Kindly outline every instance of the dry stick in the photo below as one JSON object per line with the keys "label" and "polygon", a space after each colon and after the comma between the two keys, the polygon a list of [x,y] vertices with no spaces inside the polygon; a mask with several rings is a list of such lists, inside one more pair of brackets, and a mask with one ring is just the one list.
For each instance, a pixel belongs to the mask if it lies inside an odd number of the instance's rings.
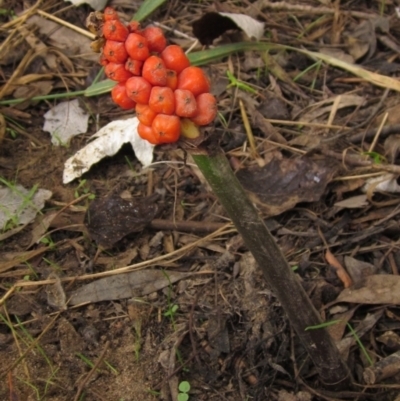
{"label": "dry stick", "polygon": [[78,401],[81,393],[88,382],[103,360],[106,352],[108,350],[110,343],[108,340],[105,344],[104,348],[96,362],[89,373],[88,373],[83,381],[79,384],[77,392],[74,398],[74,401]]}
{"label": "dry stick", "polygon": [[213,150],[211,155],[201,149],[192,152],[193,158],[203,173],[214,192],[232,220],[262,271],[266,280],[279,300],[300,340],[313,361],[322,381],[327,384],[348,386],[350,382],[350,373],[331,337],[325,329],[306,330],[307,327],[318,325],[322,323],[321,319],[295,274],[291,269],[278,246],[254,206],[246,195],[238,180],[234,175],[224,154],[220,149]]}

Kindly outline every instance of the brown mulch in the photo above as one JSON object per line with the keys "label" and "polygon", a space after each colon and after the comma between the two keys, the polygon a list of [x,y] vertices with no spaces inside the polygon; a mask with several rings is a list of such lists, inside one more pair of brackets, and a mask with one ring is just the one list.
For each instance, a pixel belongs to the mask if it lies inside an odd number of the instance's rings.
{"label": "brown mulch", "polygon": [[[265,65],[261,53],[235,54],[204,67],[210,76],[223,119],[216,119],[215,130],[224,151],[264,218],[267,225],[325,322],[338,321],[329,329],[352,373],[354,385],[348,388],[324,387],[278,302],[251,256],[194,164],[180,148],[156,147],[153,166],[144,170],[127,144],[114,157],[102,160],[80,179],[65,185],[61,181],[65,161],[86,144],[89,137],[108,122],[133,116],[116,108],[108,95],[78,98],[90,115],[89,133],[74,137],[68,146],[52,146],[49,134],[42,130],[45,112],[65,99],[29,100],[17,105],[0,104],[0,113],[8,130],[0,132],[0,182],[47,189],[53,194],[35,220],[21,229],[10,224],[0,234],[0,400],[19,400],[176,400],[180,381],[190,382],[190,400],[266,400],[291,401],[326,400],[399,400],[399,367],[388,357],[400,351],[399,272],[400,259],[399,240],[398,154],[400,125],[398,92],[374,85],[349,73],[292,51],[270,52],[295,84],[284,81]],[[353,57],[353,61],[367,70],[397,78],[399,73],[400,26],[393,2],[350,2],[327,5],[312,2],[244,2],[167,2],[149,18],[170,28],[168,39],[187,48],[194,42],[191,25],[207,11],[243,13],[266,23],[266,40],[314,51],[337,52],[337,57]],[[58,22],[24,21],[13,26],[11,14],[1,14],[0,80],[2,100],[83,90],[92,83],[100,68],[88,47],[89,38],[71,39],[62,47]],[[113,240],[114,230],[99,247],[99,237],[89,233],[86,213],[90,204],[115,196],[148,212],[139,213],[122,239]],[[45,0],[36,8],[83,29],[90,6],[73,7],[68,3]],[[98,296],[83,304],[74,301],[75,294],[100,278],[108,278]],[[112,282],[124,273],[143,272],[132,277],[132,296],[113,294]],[[244,83],[256,89],[256,94],[228,87],[227,68]],[[256,145],[256,155],[248,145],[240,105],[247,111]],[[115,0],[110,3],[128,20],[139,4]],[[32,5],[10,0],[5,7],[18,15]],[[234,30],[214,41],[214,45],[242,40]],[[392,182],[392,189],[378,190],[370,178]],[[118,230],[129,218],[115,213],[112,229]],[[387,377],[382,377],[370,367],[384,361]],[[162,273],[150,284],[145,281],[156,271]],[[38,46],[43,46],[43,54],[33,57]],[[373,370],[377,381],[367,383]],[[99,223],[100,236],[108,229]],[[35,18],[44,18],[41,13],[32,12]],[[161,286],[151,291],[146,285]],[[386,294],[389,282],[394,290]],[[44,218],[50,221],[43,231]]]}

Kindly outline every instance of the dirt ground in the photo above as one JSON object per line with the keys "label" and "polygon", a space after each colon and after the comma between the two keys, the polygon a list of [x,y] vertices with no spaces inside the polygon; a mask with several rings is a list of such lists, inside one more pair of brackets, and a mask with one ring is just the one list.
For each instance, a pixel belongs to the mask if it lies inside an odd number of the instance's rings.
{"label": "dirt ground", "polygon": [[[342,2],[290,1],[165,2],[145,23],[164,23],[169,41],[188,49],[195,41],[191,25],[208,11],[244,14],[265,23],[263,41],[314,51],[358,66],[368,73],[361,75],[292,50],[238,52],[203,65],[210,78],[220,113],[213,130],[236,173],[324,321],[335,323],[327,327],[353,375],[353,385],[343,389],[324,386],[277,300],[253,258],[191,158],[178,146],[156,147],[153,164],[144,170],[128,143],[115,156],[104,158],[79,179],[63,185],[64,162],[87,144],[90,136],[111,121],[135,116],[114,106],[109,93],[91,97],[78,96],[81,107],[90,114],[88,132],[77,136],[64,146],[54,146],[43,128],[45,113],[66,98],[50,98],[51,94],[80,91],[90,86],[101,67],[89,47],[90,39],[61,24],[60,20],[83,29],[91,7],[49,0],[36,3],[10,0],[2,3],[0,59],[0,189],[20,186],[50,190],[51,195],[34,219],[23,225],[10,220],[0,233],[0,401],[117,401],[178,400],[179,383],[190,383],[189,400],[232,401],[399,400],[400,305],[399,190],[400,105],[399,90],[381,77],[399,78],[400,27],[397,2],[358,1]],[[139,2],[109,1],[127,22],[137,10]],[[247,39],[236,29],[210,41],[214,47]],[[243,112],[248,116],[255,147],[253,152]],[[228,79],[225,71],[230,70],[240,83]],[[191,52],[207,48],[197,42]],[[211,35],[207,27],[199,28],[204,36]],[[29,18],[12,20],[28,11]],[[49,21],[48,14],[60,19]],[[28,100],[14,104],[20,97]]]}

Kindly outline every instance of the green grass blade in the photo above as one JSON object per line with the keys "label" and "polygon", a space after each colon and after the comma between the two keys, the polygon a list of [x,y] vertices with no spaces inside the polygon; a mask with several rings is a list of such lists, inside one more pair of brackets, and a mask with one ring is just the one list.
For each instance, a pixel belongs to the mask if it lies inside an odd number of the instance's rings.
{"label": "green grass blade", "polygon": [[104,80],[91,85],[84,92],[84,96],[88,97],[101,95],[109,92],[116,84],[116,82],[109,79]]}
{"label": "green grass blade", "polygon": [[141,21],[145,19],[164,3],[167,0],[145,0],[141,5],[139,9],[132,19],[140,22]]}

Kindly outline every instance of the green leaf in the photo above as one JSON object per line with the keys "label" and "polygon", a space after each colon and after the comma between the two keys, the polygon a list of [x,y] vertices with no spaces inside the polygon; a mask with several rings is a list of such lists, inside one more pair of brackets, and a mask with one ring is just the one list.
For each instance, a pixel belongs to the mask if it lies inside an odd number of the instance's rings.
{"label": "green leaf", "polygon": [[141,21],[148,17],[151,14],[165,2],[167,0],[145,0],[141,5],[139,9],[135,15],[133,16],[132,20]]}
{"label": "green leaf", "polygon": [[96,96],[107,93],[108,92],[116,85],[116,82],[108,79],[101,81],[94,84],[90,86],[85,90],[84,95],[87,97]]}
{"label": "green leaf", "polygon": [[191,387],[189,382],[187,381],[182,381],[179,385],[178,389],[179,389],[180,392],[187,393],[189,392]]}
{"label": "green leaf", "polygon": [[186,393],[179,393],[177,398],[178,400],[179,401],[188,401],[189,399],[189,395]]}

